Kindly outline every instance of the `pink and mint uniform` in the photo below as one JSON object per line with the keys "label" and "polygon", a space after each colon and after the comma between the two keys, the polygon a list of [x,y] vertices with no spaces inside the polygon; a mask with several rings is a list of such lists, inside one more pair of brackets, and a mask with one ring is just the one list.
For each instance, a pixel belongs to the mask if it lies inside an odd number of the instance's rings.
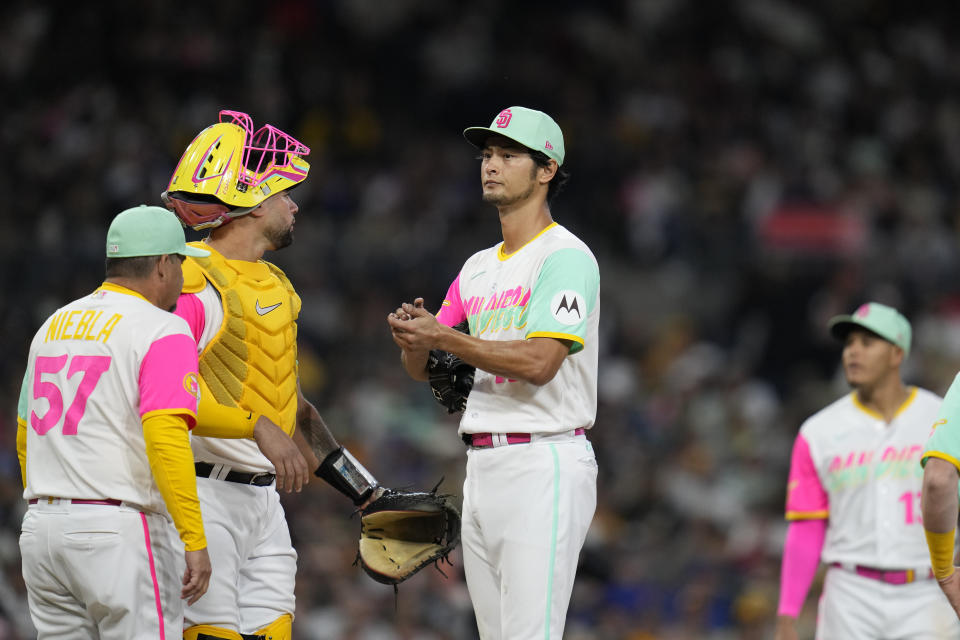
{"label": "pink and mint uniform", "polygon": [[[112,637],[178,640],[182,637],[181,577],[184,571],[183,544],[176,536],[171,518],[152,471],[142,422],[160,416],[177,416],[191,428],[196,418],[198,385],[196,346],[186,322],[128,289],[105,282],[98,290],[58,310],[44,323],[32,341],[17,413],[26,433],[24,498],[28,501],[20,542],[31,613],[40,637]],[[188,542],[205,545],[195,493],[175,509],[191,533]],[[183,450],[189,455],[186,431],[181,421]]]}
{"label": "pink and mint uniform", "polygon": [[160,309],[132,291],[107,283],[91,294],[61,309],[50,317],[33,339],[18,412],[27,425],[26,499],[48,496],[95,499],[111,497],[156,513],[166,513],[166,507],[150,470],[141,426],[143,418],[156,414],[181,414],[192,428],[197,408],[197,348],[186,322]]}
{"label": "pink and mint uniform", "polygon": [[489,446],[468,448],[463,510],[462,537],[465,574],[481,638],[561,638],[581,548],[595,510],[597,465],[591,444],[584,435],[595,423],[598,354],[599,268],[587,245],[555,222],[514,253],[504,254],[501,243],[470,257],[451,286],[436,318],[450,327],[468,319],[470,334],[484,340],[505,341],[551,338],[570,341],[569,351],[554,379],[542,386],[502,377],[478,369],[459,428],[461,434],[482,434]]}
{"label": "pink and mint uniform", "polygon": [[436,318],[445,325],[452,326],[468,319],[471,335],[485,340],[522,340],[539,337],[550,337],[571,341],[569,355],[552,381],[540,387],[521,381],[510,380],[478,370],[460,426],[460,433],[482,433],[491,431],[537,433],[561,433],[580,428],[590,428],[595,418],[598,352],[597,337],[599,313],[599,271],[596,260],[584,243],[559,224],[553,223],[522,248],[509,255],[502,254],[502,243],[477,253],[468,259],[449,289]]}
{"label": "pink and mint uniform", "polygon": [[960,628],[945,599],[936,595],[939,589],[932,577],[921,517],[922,455],[928,433],[940,410],[941,398],[925,389],[912,387],[909,396],[890,423],[863,405],[854,392],[842,397],[809,418],[801,427],[793,448],[787,489],[786,517],[791,523],[787,534],[779,613],[796,617],[804,601],[819,562],[829,565],[818,615],[817,638],[959,637]]}

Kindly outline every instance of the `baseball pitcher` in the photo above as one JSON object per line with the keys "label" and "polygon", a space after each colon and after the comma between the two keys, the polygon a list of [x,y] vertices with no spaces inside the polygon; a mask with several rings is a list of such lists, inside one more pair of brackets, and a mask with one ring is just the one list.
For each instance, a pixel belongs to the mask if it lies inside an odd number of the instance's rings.
{"label": "baseball pitcher", "polygon": [[[598,355],[599,267],[587,244],[552,219],[548,200],[565,177],[563,136],[557,123],[544,112],[514,106],[500,112],[489,127],[469,127],[463,134],[481,153],[480,170],[484,201],[497,206],[504,241],[469,258],[451,285],[436,318],[424,310],[422,298],[402,305],[387,317],[394,341],[401,347],[404,366],[414,380],[436,379],[435,364],[444,360],[429,353],[440,349],[471,365],[471,383],[451,387],[469,392],[458,431],[468,447],[461,532],[465,573],[481,639],[562,638],[580,551],[596,507],[597,462],[585,433],[595,422]],[[458,410],[464,405],[455,398],[435,387],[435,394],[450,408]],[[452,328],[464,321],[469,325],[466,333]]]}

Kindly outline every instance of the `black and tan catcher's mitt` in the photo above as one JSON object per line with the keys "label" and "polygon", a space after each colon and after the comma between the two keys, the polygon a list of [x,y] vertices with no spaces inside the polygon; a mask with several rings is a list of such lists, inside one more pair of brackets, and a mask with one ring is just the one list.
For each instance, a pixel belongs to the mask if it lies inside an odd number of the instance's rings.
{"label": "black and tan catcher's mitt", "polygon": [[[462,412],[465,408],[468,396],[474,383],[475,367],[465,362],[455,355],[445,351],[435,349],[430,351],[427,366],[429,377],[429,383],[435,399],[451,413]],[[463,321],[453,328],[465,333],[469,332],[467,322]]]}
{"label": "black and tan catcher's mitt", "polygon": [[446,559],[460,541],[460,515],[450,496],[436,493],[436,488],[430,492],[389,491],[362,510],[358,561],[369,576],[381,583],[396,586],[428,565]]}

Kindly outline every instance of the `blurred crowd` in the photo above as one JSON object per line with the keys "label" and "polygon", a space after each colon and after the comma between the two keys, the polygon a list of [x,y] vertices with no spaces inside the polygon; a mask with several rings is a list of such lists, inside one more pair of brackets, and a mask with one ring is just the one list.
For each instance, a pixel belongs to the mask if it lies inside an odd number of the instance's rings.
{"label": "blurred crowd", "polygon": [[[460,137],[463,127],[487,124],[504,106],[523,105],[550,112],[564,130],[571,181],[553,204],[553,217],[589,242],[601,266],[602,334],[598,416],[590,437],[600,465],[598,510],[582,558],[565,637],[575,640],[749,640],[769,636],[776,608],[786,475],[792,441],[802,419],[846,391],[825,321],[870,299],[897,306],[912,320],[915,334],[906,380],[943,394],[960,367],[960,197],[960,59],[951,4],[868,0],[648,0],[572,1],[321,0],[68,3],[10,0],[0,24],[0,138],[4,159],[0,188],[7,200],[0,218],[0,401],[0,640],[32,639],[16,543],[24,506],[15,451],[16,404],[29,338],[50,311],[101,283],[106,225],[115,213],[137,203],[157,204],[182,149],[223,108],[242,110],[291,133],[310,147],[311,177],[293,193],[300,207],[294,246],[267,257],[286,270],[301,294],[300,357],[302,385],[335,433],[384,484],[460,493],[465,456],[453,418],[403,372],[384,318],[398,303],[422,295],[434,311],[465,258],[500,239],[495,210],[481,203],[476,152]],[[295,640],[457,640],[477,637],[460,561],[420,573],[395,592],[370,580],[354,564],[359,525],[347,501],[318,480],[300,494],[283,496],[299,560]],[[809,630],[815,602],[810,598],[801,623]]]}

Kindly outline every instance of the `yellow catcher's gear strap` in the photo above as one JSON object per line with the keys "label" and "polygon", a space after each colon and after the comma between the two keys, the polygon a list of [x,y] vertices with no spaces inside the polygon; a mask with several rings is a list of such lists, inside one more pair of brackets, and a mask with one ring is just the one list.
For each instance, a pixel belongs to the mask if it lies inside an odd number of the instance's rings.
{"label": "yellow catcher's gear strap", "polygon": [[184,640],[244,640],[242,635],[235,631],[209,625],[196,625],[184,630],[183,635]]}
{"label": "yellow catcher's gear strap", "polygon": [[196,478],[193,459],[186,422],[181,415],[161,412],[149,412],[142,420],[147,457],[157,485],[187,551],[193,551],[206,548],[206,542],[196,487]]}
{"label": "yellow catcher's gear strap", "polygon": [[931,565],[935,576],[939,581],[952,575],[954,571],[953,556],[954,549],[955,529],[948,532],[932,532],[924,529],[931,560]]}
{"label": "yellow catcher's gear strap", "polygon": [[254,632],[254,635],[261,635],[265,637],[265,640],[292,640],[292,614],[285,614],[270,624]]}
{"label": "yellow catcher's gear strap", "polygon": [[211,253],[209,258],[189,258],[184,263],[185,292],[191,292],[209,283],[219,292],[224,316],[223,324],[200,356],[200,375],[218,404],[242,409],[267,417],[291,435],[294,431],[297,406],[296,323],[301,307],[300,299],[282,270],[265,261],[230,260],[203,244]]}

